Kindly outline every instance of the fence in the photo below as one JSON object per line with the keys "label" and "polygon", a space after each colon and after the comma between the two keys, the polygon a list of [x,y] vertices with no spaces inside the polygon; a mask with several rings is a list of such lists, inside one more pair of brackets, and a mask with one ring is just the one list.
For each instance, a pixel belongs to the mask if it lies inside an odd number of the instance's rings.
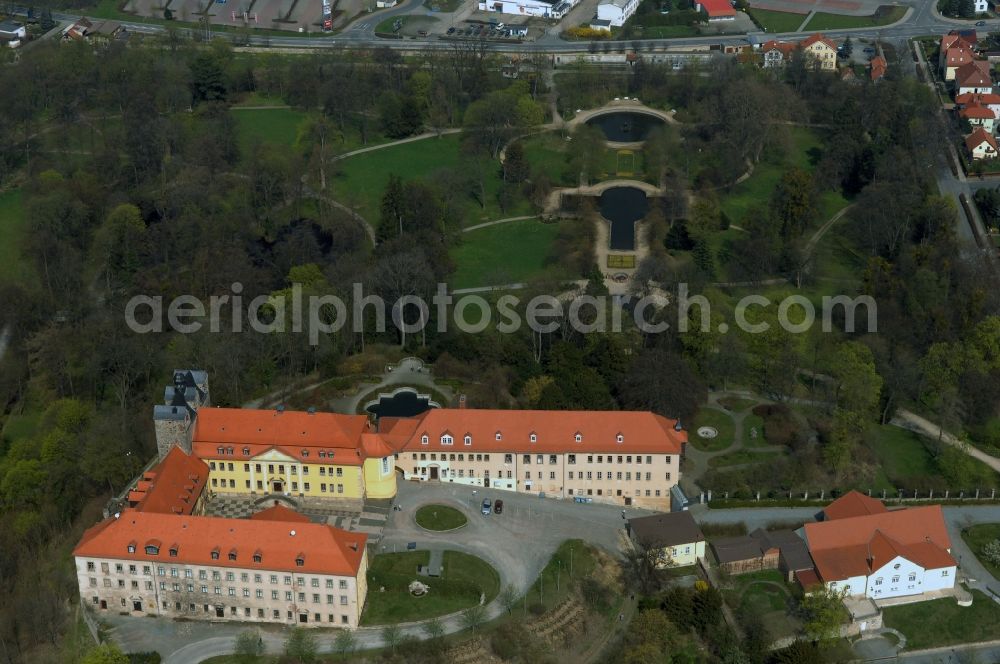
{"label": "fence", "polygon": [[[714,496],[712,490],[703,491],[696,501],[714,508],[754,506],[821,507],[844,495],[848,490],[835,489],[833,490],[805,491],[773,490],[769,491],[729,491],[717,492]],[[867,495],[885,502],[894,503],[924,503],[929,502],[955,504],[975,502],[984,503],[1000,503],[1000,496],[996,488],[982,489],[977,488],[968,490],[899,490],[895,491],[867,489]]]}

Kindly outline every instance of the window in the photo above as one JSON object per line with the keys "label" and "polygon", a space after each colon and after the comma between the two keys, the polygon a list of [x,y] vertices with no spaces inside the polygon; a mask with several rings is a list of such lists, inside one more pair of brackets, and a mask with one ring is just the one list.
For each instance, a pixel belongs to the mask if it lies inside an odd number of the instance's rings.
{"label": "window", "polygon": [[150,544],[145,547],[145,553],[148,555],[159,555],[159,546]]}
{"label": "window", "polygon": [[883,579],[880,577],[875,580],[875,585],[877,586],[881,586],[883,583]]}
{"label": "window", "polygon": [[504,459],[504,463],[507,464],[513,463],[513,455],[511,454],[505,454]]}
{"label": "window", "polygon": [[549,465],[553,465],[557,464],[557,455],[552,454],[554,455],[549,455]]}
{"label": "window", "polygon": [[220,555],[220,554],[217,548],[211,552],[211,559],[216,560],[218,560]]}
{"label": "window", "polygon": [[575,464],[576,462],[576,456],[575,454],[572,454],[568,455],[568,463],[571,464]]}
{"label": "window", "polygon": [[623,434],[619,433],[616,436],[616,442],[619,444],[623,443],[624,439]]}
{"label": "window", "polygon": [[577,432],[574,437],[575,441],[575,442],[580,443],[582,442],[583,437],[581,433]]}
{"label": "window", "polygon": [[127,545],[128,554],[129,553],[135,553],[136,549],[136,545],[133,543],[131,543]]}
{"label": "window", "polygon": [[524,454],[522,458],[522,463],[528,465],[532,464],[531,463],[531,456],[527,454]]}
{"label": "window", "polygon": [[441,436],[440,441],[442,445],[453,445],[453,436],[446,434]]}
{"label": "window", "polygon": [[531,443],[536,443],[537,441],[537,435],[533,432],[529,435],[529,439]]}
{"label": "window", "polygon": [[244,447],[242,450],[242,454],[245,456],[249,456],[250,454],[250,448],[248,447]]}
{"label": "window", "polygon": [[900,578],[898,575],[894,575],[891,580],[892,585],[893,584],[897,584],[898,583]]}
{"label": "window", "polygon": [[950,572],[949,571],[948,569],[943,569],[941,575],[943,577],[948,577]]}
{"label": "window", "polygon": [[258,552],[253,555],[252,559],[254,563],[261,563],[262,561],[262,554]]}
{"label": "window", "polygon": [[298,567],[304,566],[304,559],[302,556],[298,556],[295,560],[296,566],[300,566]]}
{"label": "window", "polygon": [[574,473],[573,471],[569,471],[568,475],[568,479],[572,480],[573,478],[574,480]]}
{"label": "window", "polygon": [[429,443],[429,437],[426,435],[422,435],[421,438],[421,444],[426,445]]}
{"label": "window", "polygon": [[495,434],[495,440],[497,441],[501,441],[502,439],[502,433],[499,431],[498,430]]}
{"label": "window", "polygon": [[345,595],[341,595],[340,598],[340,604],[346,606],[348,603],[348,597]]}
{"label": "window", "polygon": [[911,572],[908,577],[908,581],[910,582],[914,582],[916,579],[916,573],[913,573]]}
{"label": "window", "polygon": [[470,434],[466,434],[463,439],[466,446],[471,446],[472,442],[472,438]]}
{"label": "window", "polygon": [[347,581],[343,579],[339,581],[339,587],[341,590],[345,590],[349,587]]}
{"label": "window", "polygon": [[237,553],[235,549],[230,551],[228,555],[228,559],[231,561],[236,561],[237,559]]}

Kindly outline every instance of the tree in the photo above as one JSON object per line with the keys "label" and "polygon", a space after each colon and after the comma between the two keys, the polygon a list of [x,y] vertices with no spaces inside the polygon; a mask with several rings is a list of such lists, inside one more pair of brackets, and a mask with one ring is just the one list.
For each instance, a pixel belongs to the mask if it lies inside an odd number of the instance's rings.
{"label": "tree", "polygon": [[994,565],[1000,565],[1000,539],[993,539],[982,547],[981,553],[983,558]]}
{"label": "tree", "polygon": [[523,146],[520,141],[514,141],[507,148],[504,156],[503,169],[504,180],[508,182],[519,183],[524,181],[530,176],[530,166],[527,161]]}
{"label": "tree", "polygon": [[381,630],[381,638],[383,646],[387,648],[394,653],[400,642],[403,636],[401,628],[396,625],[388,625]]}
{"label": "tree", "polygon": [[40,26],[44,33],[53,29],[56,25],[52,15],[51,9],[46,7],[42,9],[40,20]]}
{"label": "tree", "polygon": [[165,20],[170,21],[174,18],[172,10],[168,7],[165,7],[163,12],[163,16]]}
{"label": "tree", "polygon": [[225,101],[227,94],[226,87],[224,81],[224,70],[219,58],[212,52],[203,52],[194,58],[190,63],[192,93],[195,103],[210,101]]}
{"label": "tree", "polygon": [[464,629],[467,629],[475,633],[476,629],[486,622],[487,616],[485,607],[481,603],[464,610],[460,616],[460,621]]}
{"label": "tree", "polygon": [[840,625],[845,622],[846,612],[843,603],[846,591],[836,592],[824,587],[816,590],[805,596],[800,605],[804,620],[803,628],[807,636],[814,641],[825,641],[834,638],[839,635]]}
{"label": "tree", "polygon": [[850,58],[853,52],[853,43],[849,35],[845,40],[842,45],[842,52],[846,58]]}
{"label": "tree", "polygon": [[256,630],[250,629],[241,632],[236,636],[235,653],[238,660],[247,664],[251,663],[264,654],[265,650],[265,645],[260,633]]}
{"label": "tree", "polygon": [[356,638],[351,630],[342,630],[337,633],[333,643],[333,648],[338,654],[345,655],[353,653],[356,647]]}
{"label": "tree", "polygon": [[298,664],[312,664],[317,661],[318,651],[318,645],[315,636],[309,631],[303,628],[296,626],[290,632],[285,644],[285,656],[292,660]]}
{"label": "tree", "polygon": [[641,410],[650,410],[667,417],[681,419],[684,423],[692,420],[700,405],[705,399],[706,389],[681,356],[662,349],[654,349],[640,353],[630,367],[620,386],[623,407]]}
{"label": "tree", "polygon": [[110,643],[104,643],[89,650],[80,661],[80,664],[129,664],[129,657],[120,651],[117,645]]}
{"label": "tree", "polygon": [[772,196],[771,209],[775,219],[780,223],[780,230],[782,237],[789,238],[800,236],[808,225],[814,220],[816,212],[816,192],[812,177],[809,173],[801,169],[793,168],[786,172],[782,177]]}
{"label": "tree", "polygon": [[445,629],[441,620],[437,618],[433,618],[426,621],[423,626],[423,631],[430,641],[434,641],[442,638],[445,633]]}
{"label": "tree", "polygon": [[498,598],[502,606],[507,610],[508,614],[511,614],[513,609],[519,601],[519,596],[516,589],[511,584],[505,584],[499,593]]}
{"label": "tree", "polygon": [[859,342],[849,341],[839,345],[831,358],[829,372],[837,380],[835,399],[838,407],[864,420],[872,417],[878,404],[883,382],[876,369],[874,357],[870,348]]}

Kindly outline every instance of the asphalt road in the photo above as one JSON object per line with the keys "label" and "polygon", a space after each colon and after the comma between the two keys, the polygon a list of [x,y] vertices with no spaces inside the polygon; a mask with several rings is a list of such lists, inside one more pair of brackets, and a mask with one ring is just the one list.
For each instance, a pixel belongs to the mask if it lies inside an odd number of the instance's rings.
{"label": "asphalt road", "polygon": [[[356,47],[377,44],[395,49],[414,50],[446,50],[452,48],[452,43],[430,37],[422,39],[389,40],[377,38],[374,33],[375,26],[386,18],[413,13],[424,13],[421,0],[406,0],[395,7],[362,16],[335,35],[319,36],[251,37],[251,44],[259,46],[311,48]],[[917,36],[940,34],[959,26],[972,27],[970,22],[945,19],[936,11],[935,0],[912,0],[903,4],[911,9],[904,18],[890,26],[827,31],[826,35],[835,38],[850,36],[854,38],[906,39]],[[587,52],[586,43],[563,41],[557,33],[549,31],[538,40],[521,44],[489,45],[492,49],[507,52],[539,52],[552,53]],[[732,35],[640,41],[642,48],[674,47],[716,44],[746,44],[746,36]],[[144,22],[138,20],[122,22],[130,31],[155,34],[166,32],[162,25]],[[758,34],[764,38],[798,38],[808,33]],[[1000,19],[987,20],[987,27],[977,28],[984,33],[1000,29]],[[52,15],[58,20],[76,20],[80,16],[63,12]],[[618,45],[629,49],[637,42],[631,41],[610,42],[614,51]],[[25,7],[14,13],[26,13]]]}

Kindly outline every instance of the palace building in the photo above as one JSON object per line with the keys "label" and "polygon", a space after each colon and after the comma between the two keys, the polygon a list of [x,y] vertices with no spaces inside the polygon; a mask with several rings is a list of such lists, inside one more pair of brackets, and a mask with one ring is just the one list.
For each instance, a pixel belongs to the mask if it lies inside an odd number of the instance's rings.
{"label": "palace building", "polygon": [[681,455],[688,436],[679,423],[649,412],[609,411],[573,411],[485,410],[458,408],[429,410],[418,417],[380,420],[380,434],[397,450],[396,463],[405,479],[447,482],[566,498],[578,498],[669,511],[671,489],[679,480]]}

